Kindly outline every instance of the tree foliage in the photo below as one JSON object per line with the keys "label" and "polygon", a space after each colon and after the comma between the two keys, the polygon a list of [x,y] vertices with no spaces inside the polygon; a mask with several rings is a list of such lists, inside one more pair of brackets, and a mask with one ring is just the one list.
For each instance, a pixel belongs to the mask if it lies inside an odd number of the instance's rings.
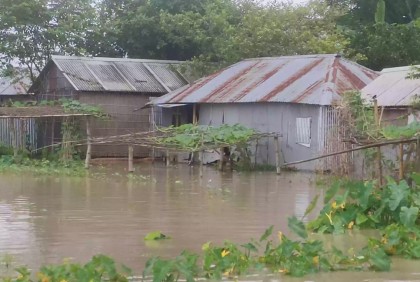
{"label": "tree foliage", "polygon": [[415,0],[313,0],[301,6],[280,1],[234,0],[104,0],[1,0],[0,5],[0,51],[2,65],[18,64],[28,70],[33,80],[53,54],[68,55],[119,57],[188,60],[198,76],[246,58],[255,57],[326,53],[341,53],[373,69],[417,63],[420,59],[420,51],[417,47],[420,40],[420,24],[417,19],[420,13],[419,2]]}
{"label": "tree foliage", "polygon": [[82,55],[86,54],[86,42],[85,37],[95,18],[95,11],[92,6],[91,0],[76,0],[72,1],[60,0],[2,0],[0,8],[0,51],[3,55],[3,61],[9,63],[13,62],[27,68],[30,72],[30,76],[33,80],[38,72],[39,73],[52,54]]}

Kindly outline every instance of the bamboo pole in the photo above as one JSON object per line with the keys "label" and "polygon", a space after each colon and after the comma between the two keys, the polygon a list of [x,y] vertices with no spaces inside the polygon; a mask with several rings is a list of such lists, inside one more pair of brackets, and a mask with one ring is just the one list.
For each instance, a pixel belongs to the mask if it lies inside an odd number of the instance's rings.
{"label": "bamboo pole", "polygon": [[403,180],[404,178],[404,149],[403,151],[404,146],[403,143],[400,143],[399,146],[399,180]]}
{"label": "bamboo pole", "polygon": [[405,139],[389,141],[371,144],[362,146],[355,148],[340,151],[323,155],[316,157],[304,160],[297,161],[288,163],[286,163],[282,166],[288,166],[303,163],[320,159],[341,154],[348,153],[365,149],[374,148],[379,146],[392,145],[403,143],[409,143],[416,142],[418,138],[412,138],[410,139]]}
{"label": "bamboo pole", "polygon": [[91,136],[91,132],[90,119],[88,116],[86,119],[86,126],[87,144],[86,154],[85,163],[85,168],[88,169],[90,165],[92,148]]}
{"label": "bamboo pole", "polygon": [[[377,172],[377,176],[379,181],[379,185],[382,186],[383,182],[382,159],[381,149],[380,146],[376,147],[377,152],[376,157]],[[374,114],[375,122],[377,129],[378,133],[379,132],[380,126],[380,121],[379,116],[377,98],[373,99],[374,107]]]}
{"label": "bamboo pole", "polygon": [[275,148],[275,152],[276,168],[276,172],[279,176],[281,173],[280,156],[280,147],[278,135],[274,137]]}
{"label": "bamboo pole", "polygon": [[134,172],[133,159],[134,151],[133,146],[130,145],[128,148],[128,172]]}

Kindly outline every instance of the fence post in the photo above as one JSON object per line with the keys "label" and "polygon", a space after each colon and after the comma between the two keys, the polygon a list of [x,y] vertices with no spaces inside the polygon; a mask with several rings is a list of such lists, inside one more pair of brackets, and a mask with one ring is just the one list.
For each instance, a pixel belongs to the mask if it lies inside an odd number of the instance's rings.
{"label": "fence post", "polygon": [[91,155],[92,146],[91,137],[91,136],[90,117],[87,117],[86,120],[86,128],[87,142],[87,146],[85,162],[85,168],[88,169],[90,165]]}
{"label": "fence post", "polygon": [[279,176],[281,173],[280,156],[280,148],[279,139],[278,135],[275,135],[274,138],[275,152],[276,168],[276,172]]}
{"label": "fence post", "polygon": [[130,172],[134,172],[133,159],[133,147],[131,144],[128,148],[128,171]]}

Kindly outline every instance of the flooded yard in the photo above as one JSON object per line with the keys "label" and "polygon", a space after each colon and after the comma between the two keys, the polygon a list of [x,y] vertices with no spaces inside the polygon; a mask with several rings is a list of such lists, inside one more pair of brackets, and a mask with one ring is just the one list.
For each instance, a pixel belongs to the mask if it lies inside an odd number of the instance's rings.
{"label": "flooded yard", "polygon": [[[15,265],[24,264],[36,269],[43,264],[62,262],[65,257],[82,263],[99,253],[113,257],[117,262],[123,263],[140,273],[147,259],[153,256],[174,257],[184,250],[200,252],[202,244],[208,241],[219,243],[228,240],[241,243],[260,236],[268,226],[275,225],[276,230],[287,231],[287,217],[295,215],[301,218],[314,195],[323,193],[322,188],[316,187],[314,175],[303,173],[285,173],[279,176],[272,172],[250,173],[220,173],[210,168],[205,168],[203,178],[199,177],[198,168],[181,165],[167,168],[160,164],[146,164],[137,165],[134,177],[127,178],[124,166],[116,165],[103,169],[93,178],[86,178],[6,174],[0,175],[0,255],[12,255]],[[391,273],[329,273],[306,277],[301,281],[349,281],[420,280],[420,263],[416,261],[394,260]],[[352,242],[363,244],[367,238],[359,233],[348,236],[325,236],[324,239],[346,248],[352,247]],[[146,234],[157,230],[169,236],[170,240],[149,242],[142,240]]]}

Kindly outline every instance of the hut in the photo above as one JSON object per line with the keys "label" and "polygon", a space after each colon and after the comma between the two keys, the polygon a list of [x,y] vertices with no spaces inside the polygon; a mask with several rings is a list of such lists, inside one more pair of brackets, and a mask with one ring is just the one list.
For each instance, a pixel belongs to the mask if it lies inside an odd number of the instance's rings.
{"label": "hut", "polygon": [[[154,119],[158,125],[167,125],[177,121],[185,122],[191,120],[191,116],[198,120],[198,124],[207,125],[234,124],[238,123],[262,132],[275,132],[282,136],[281,149],[284,162],[288,163],[313,157],[321,154],[340,150],[343,146],[336,131],[339,124],[338,115],[331,105],[340,100],[343,93],[350,90],[360,90],[378,76],[376,72],[334,54],[322,55],[288,56],[280,57],[247,59],[156,99],[151,102],[154,107]],[[275,164],[275,145],[271,138],[257,142],[251,152],[256,163],[267,164]],[[298,164],[296,168],[306,170],[327,170],[336,165],[331,160]],[[218,157],[207,153],[204,157],[204,162],[210,162]]]}
{"label": "hut", "polygon": [[418,109],[420,105],[420,78],[410,78],[410,75],[413,71],[412,67],[408,66],[402,67],[386,68],[379,74],[381,75],[361,90],[362,98],[367,101],[372,101],[373,98],[376,98],[378,107],[380,107],[382,112],[381,119],[381,124],[406,125],[414,121],[420,121],[420,113]]}
{"label": "hut", "polygon": [[4,105],[10,102],[18,101],[23,102],[30,101],[33,97],[27,94],[27,90],[29,87],[30,83],[29,79],[16,79],[9,77],[0,77],[0,105]]}
{"label": "hut", "polygon": [[[89,104],[101,107],[111,118],[104,120],[96,120],[92,122],[91,129],[92,137],[104,137],[150,130],[149,111],[133,111],[140,106],[149,102],[151,97],[157,97],[186,85],[187,81],[176,69],[181,62],[177,61],[151,60],[116,58],[82,57],[53,56],[41,72],[37,79],[28,91],[34,93],[39,100],[75,99],[84,104]],[[126,146],[104,144],[102,145],[94,145],[92,149],[92,157],[124,157],[128,155]],[[50,131],[46,135],[59,140],[60,124],[52,119],[46,128]],[[136,148],[134,155],[138,157],[147,157],[150,152],[145,148]],[[54,143],[53,139],[46,143]]]}

